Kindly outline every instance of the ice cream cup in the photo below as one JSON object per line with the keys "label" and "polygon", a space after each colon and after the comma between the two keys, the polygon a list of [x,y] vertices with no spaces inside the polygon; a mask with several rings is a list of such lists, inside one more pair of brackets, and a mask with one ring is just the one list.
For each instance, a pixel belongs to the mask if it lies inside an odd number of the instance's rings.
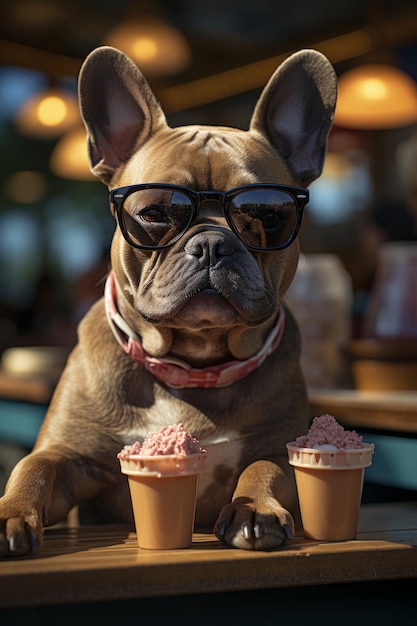
{"label": "ice cream cup", "polygon": [[336,541],[351,540],[356,538],[365,468],[371,465],[374,448],[374,444],[363,443],[361,448],[351,450],[333,449],[317,449],[297,447],[294,443],[288,443],[287,447],[290,464],[294,467],[300,510],[304,533],[305,537],[317,540]]}
{"label": "ice cream cup", "polygon": [[199,453],[186,456],[175,455],[153,456],[132,455],[125,459],[120,459],[121,471],[128,476],[138,544],[140,548],[153,549],[176,549],[189,547],[192,542],[199,475],[204,468],[206,453]]}

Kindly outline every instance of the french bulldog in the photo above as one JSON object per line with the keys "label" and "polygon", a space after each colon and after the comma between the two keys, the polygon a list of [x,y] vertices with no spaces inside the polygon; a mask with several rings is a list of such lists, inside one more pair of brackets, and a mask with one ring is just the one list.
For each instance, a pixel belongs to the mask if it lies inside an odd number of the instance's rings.
{"label": "french bulldog", "polygon": [[212,529],[217,537],[231,547],[253,550],[271,550],[287,543],[299,521],[296,487],[284,445],[309,427],[309,405],[300,363],[300,334],[284,297],[296,271],[299,253],[298,233],[310,183],[321,174],[336,101],[337,79],[331,63],[318,51],[304,49],[288,57],[274,73],[255,106],[248,130],[198,125],[171,128],[158,101],[137,66],[121,51],[104,45],[91,52],[83,64],[79,78],[80,111],[86,128],[91,170],[110,190],[110,208],[117,222],[111,245],[111,262],[103,298],[96,302],[79,325],[78,341],[65,366],[33,450],[13,469],[0,502],[0,555],[24,555],[42,546],[43,527],[65,520],[74,505],[96,522],[134,524],[127,479],[121,472],[117,454],[125,446],[166,425],[180,422],[208,452],[206,469],[200,480],[196,512],[196,529]]}

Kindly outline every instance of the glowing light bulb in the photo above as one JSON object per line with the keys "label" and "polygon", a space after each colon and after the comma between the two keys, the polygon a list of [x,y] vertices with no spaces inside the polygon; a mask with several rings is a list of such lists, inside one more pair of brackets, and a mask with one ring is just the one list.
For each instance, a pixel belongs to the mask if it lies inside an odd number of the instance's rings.
{"label": "glowing light bulb", "polygon": [[35,94],[26,100],[17,112],[15,120],[16,125],[19,131],[30,136],[42,138],[51,138],[56,137],[78,124],[80,117],[78,103],[76,96],[69,93],[64,90],[50,88],[41,93]]}
{"label": "glowing light bulb", "polygon": [[372,100],[382,100],[387,97],[388,90],[386,86],[382,80],[375,78],[372,78],[365,80],[361,87],[364,98],[365,97]]}
{"label": "glowing light bulb", "polygon": [[158,50],[158,45],[154,40],[149,37],[141,37],[134,41],[132,45],[133,53],[139,61],[149,61],[157,56]]}
{"label": "glowing light bulb", "polygon": [[68,107],[62,98],[55,96],[48,96],[40,101],[37,107],[37,115],[40,122],[46,126],[57,126],[63,123],[68,113]]}

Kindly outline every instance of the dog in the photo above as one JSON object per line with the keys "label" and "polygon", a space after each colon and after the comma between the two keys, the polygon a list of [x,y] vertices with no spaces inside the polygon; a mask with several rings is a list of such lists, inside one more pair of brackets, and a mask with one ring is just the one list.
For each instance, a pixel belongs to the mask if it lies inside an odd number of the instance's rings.
{"label": "dog", "polygon": [[79,325],[78,340],[58,382],[34,448],[12,471],[0,504],[0,555],[23,555],[41,547],[43,527],[64,520],[76,504],[87,521],[134,524],[127,480],[121,473],[117,455],[121,448],[168,424],[181,423],[208,452],[206,471],[201,475],[196,510],[196,529],[210,529],[230,547],[253,550],[276,550],[290,539],[299,521],[296,487],[284,445],[309,428],[309,411],[306,387],[300,365],[300,334],[284,297],[296,271],[299,253],[298,231],[310,183],[321,174],[336,101],[337,79],[330,61],[316,50],[302,50],[291,55],[278,67],[255,105],[249,129],[203,126],[169,127],[161,107],[137,66],[121,51],[105,46],[93,50],[83,63],[79,78],[80,111],[86,128],[91,170],[110,190],[110,208],[117,222],[110,250],[111,263],[103,297],[95,303]]}

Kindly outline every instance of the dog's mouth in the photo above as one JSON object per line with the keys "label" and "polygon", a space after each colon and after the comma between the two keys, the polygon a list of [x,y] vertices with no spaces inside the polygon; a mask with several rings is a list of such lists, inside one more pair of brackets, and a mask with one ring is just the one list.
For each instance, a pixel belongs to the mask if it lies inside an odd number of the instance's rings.
{"label": "dog's mouth", "polygon": [[232,291],[228,289],[218,288],[212,285],[195,283],[188,286],[187,290],[176,290],[174,285],[169,298],[165,299],[164,306],[156,310],[146,299],[141,299],[140,312],[150,323],[157,325],[162,324],[177,328],[185,328],[197,330],[205,328],[230,328],[237,325],[254,326],[268,319],[274,310],[274,298],[267,298],[264,291],[259,294],[255,288],[251,292],[245,289]]}
{"label": "dog's mouth", "polygon": [[190,328],[215,327],[228,327],[234,324],[242,316],[235,306],[216,290],[212,287],[207,287],[193,294],[188,295],[183,304],[171,318],[174,323],[186,324]]}

